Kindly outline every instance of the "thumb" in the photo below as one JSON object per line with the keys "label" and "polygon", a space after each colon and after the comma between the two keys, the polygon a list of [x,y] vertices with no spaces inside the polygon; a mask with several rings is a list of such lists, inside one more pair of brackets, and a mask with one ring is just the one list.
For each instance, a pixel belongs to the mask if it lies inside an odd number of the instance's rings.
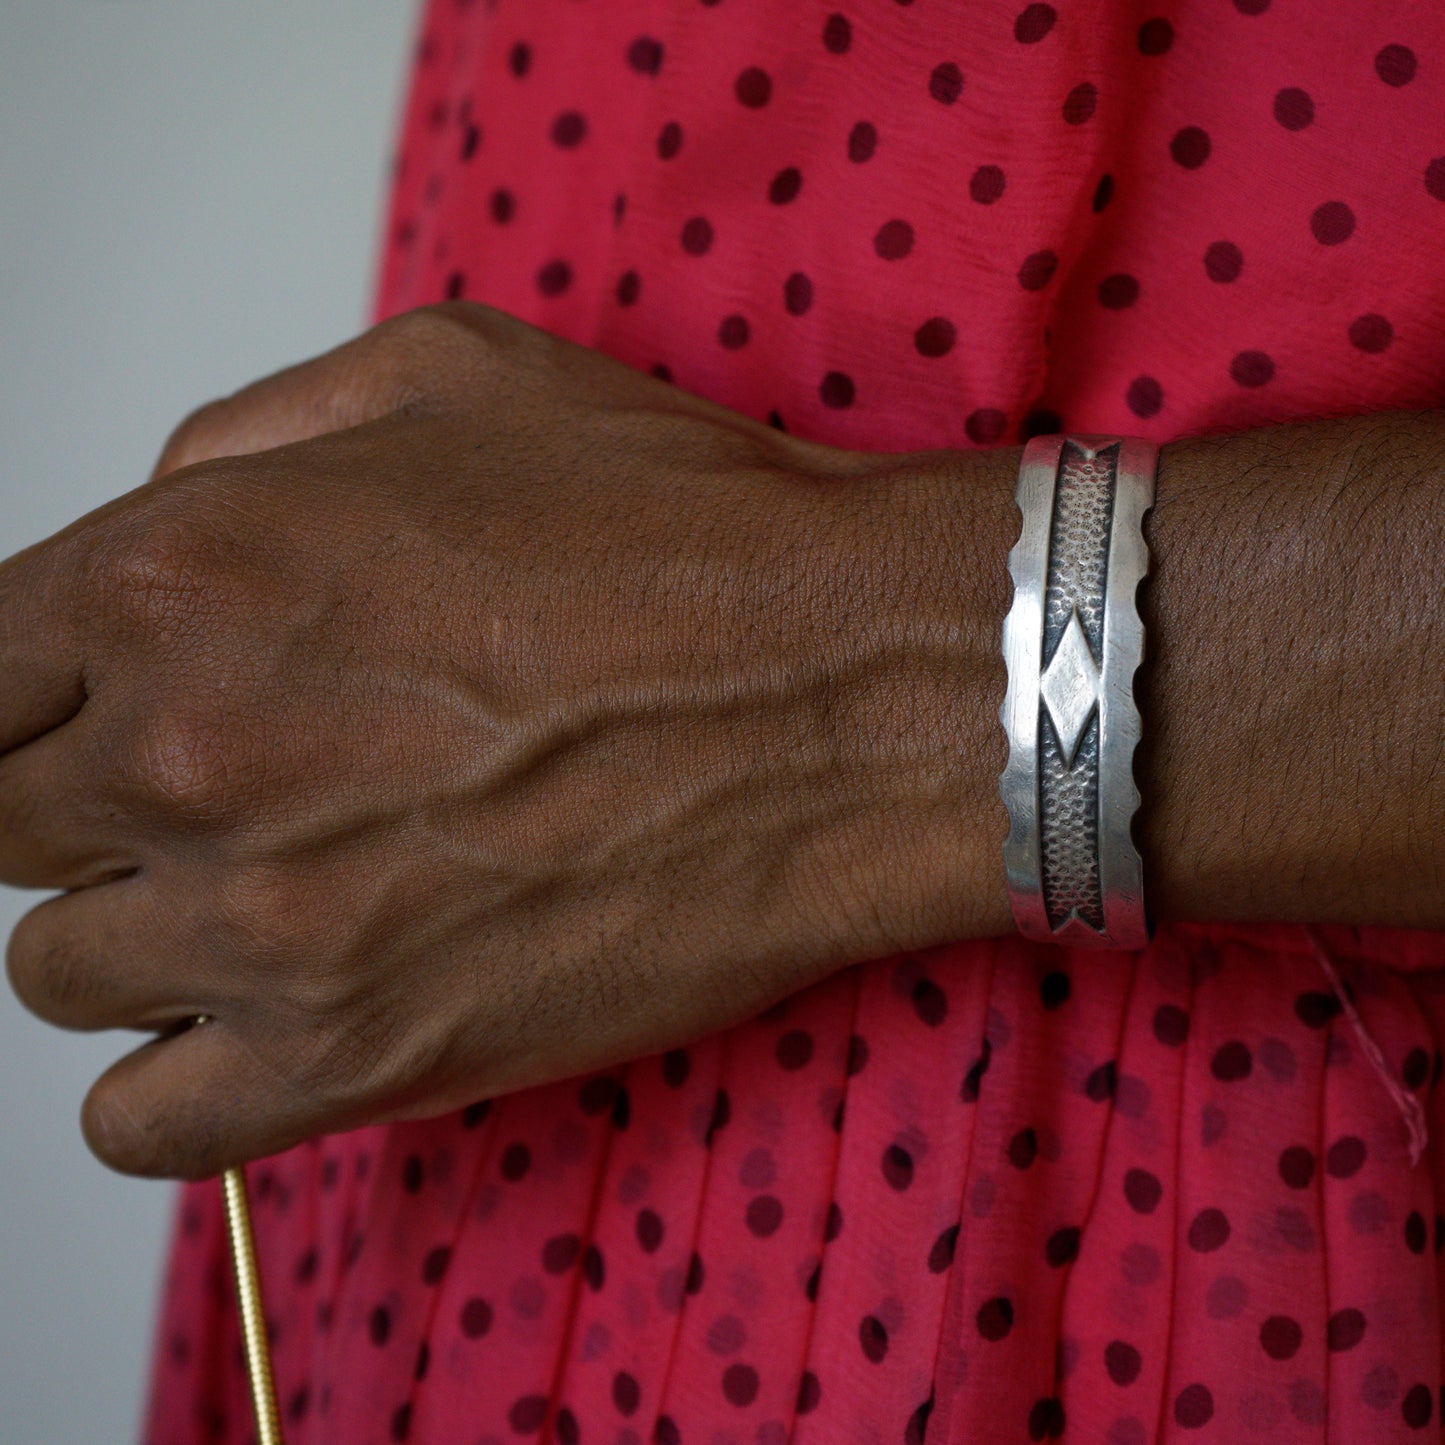
{"label": "thumb", "polygon": [[455,375],[458,347],[475,344],[475,320],[460,316],[458,303],[406,312],[315,358],[287,368],[195,410],[170,436],[152,473],[151,481],[178,469],[220,457],[254,453],[356,426],[441,394],[440,378]]}

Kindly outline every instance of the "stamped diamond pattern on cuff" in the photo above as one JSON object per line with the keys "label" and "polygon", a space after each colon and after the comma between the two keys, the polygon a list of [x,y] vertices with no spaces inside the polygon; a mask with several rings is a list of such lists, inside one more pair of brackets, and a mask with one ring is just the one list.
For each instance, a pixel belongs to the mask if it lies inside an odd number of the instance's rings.
{"label": "stamped diamond pattern on cuff", "polygon": [[1100,673],[1083,630],[1077,610],[1073,609],[1061,641],[1041,678],[1041,692],[1058,735],[1062,755],[1066,766],[1072,769],[1079,744],[1099,697]]}

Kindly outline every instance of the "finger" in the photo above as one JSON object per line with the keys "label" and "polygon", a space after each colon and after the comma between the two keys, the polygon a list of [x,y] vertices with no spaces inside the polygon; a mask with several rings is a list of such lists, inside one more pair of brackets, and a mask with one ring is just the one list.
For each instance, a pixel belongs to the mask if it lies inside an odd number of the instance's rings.
{"label": "finger", "polygon": [[98,771],[90,761],[90,745],[81,720],[77,718],[0,757],[0,881],[17,887],[80,889],[135,871],[140,865],[136,828],[126,815],[105,804]]}
{"label": "finger", "polygon": [[315,1106],[220,1016],[179,1033],[147,1043],[118,1061],[94,1083],[82,1107],[82,1130],[89,1147],[101,1161],[120,1172],[142,1176],[201,1179],[233,1166],[287,1149],[320,1130]]}
{"label": "finger", "polygon": [[475,365],[476,337],[450,308],[425,308],[396,317],[329,352],[258,381],[227,397],[207,404],[187,418],[167,442],[151,479],[190,465],[220,457],[254,453],[361,425],[447,389],[463,363]]}
{"label": "finger", "polygon": [[21,917],[9,940],[5,959],[11,986],[24,1006],[46,1022],[79,1032],[109,1029],[166,1030],[196,1015],[231,1006],[221,969],[184,940],[149,875],[142,873],[46,900]]}

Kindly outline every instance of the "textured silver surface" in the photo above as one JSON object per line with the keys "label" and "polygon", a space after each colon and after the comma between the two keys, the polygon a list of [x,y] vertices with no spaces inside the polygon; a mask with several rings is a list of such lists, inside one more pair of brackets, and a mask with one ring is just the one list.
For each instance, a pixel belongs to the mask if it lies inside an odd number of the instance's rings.
{"label": "textured silver surface", "polygon": [[1112,947],[1140,947],[1149,937],[1140,858],[1130,830],[1140,801],[1131,766],[1141,727],[1132,682],[1144,655],[1144,636],[1136,605],[1137,587],[1149,568],[1141,521],[1153,501],[1157,449],[1135,438],[1036,437],[1025,450],[1016,496],[1024,522],[1009,561],[1016,595],[1003,632],[1010,687],[999,716],[1009,736],[1009,759],[999,785],[1012,822],[1004,852],[1013,909],[1021,932],[1052,941]]}

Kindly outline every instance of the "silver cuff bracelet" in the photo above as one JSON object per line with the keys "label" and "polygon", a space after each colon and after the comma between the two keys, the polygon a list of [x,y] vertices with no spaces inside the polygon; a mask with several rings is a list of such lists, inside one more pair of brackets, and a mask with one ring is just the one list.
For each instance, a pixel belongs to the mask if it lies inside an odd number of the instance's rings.
{"label": "silver cuff bracelet", "polygon": [[1144,656],[1144,631],[1136,606],[1136,592],[1150,565],[1141,522],[1154,501],[1157,446],[1139,438],[1055,435],[1035,438],[1025,447],[1015,496],[1023,518],[1021,535],[1008,556],[1015,596],[1002,633],[1009,685],[1000,713],[1010,750],[999,788],[1012,825],[1003,852],[1013,913],[1023,935],[1051,942],[1109,948],[1142,948],[1153,933],[1145,908],[1142,862],[1130,829],[1141,800],[1131,768],[1142,728],[1132,683]]}

